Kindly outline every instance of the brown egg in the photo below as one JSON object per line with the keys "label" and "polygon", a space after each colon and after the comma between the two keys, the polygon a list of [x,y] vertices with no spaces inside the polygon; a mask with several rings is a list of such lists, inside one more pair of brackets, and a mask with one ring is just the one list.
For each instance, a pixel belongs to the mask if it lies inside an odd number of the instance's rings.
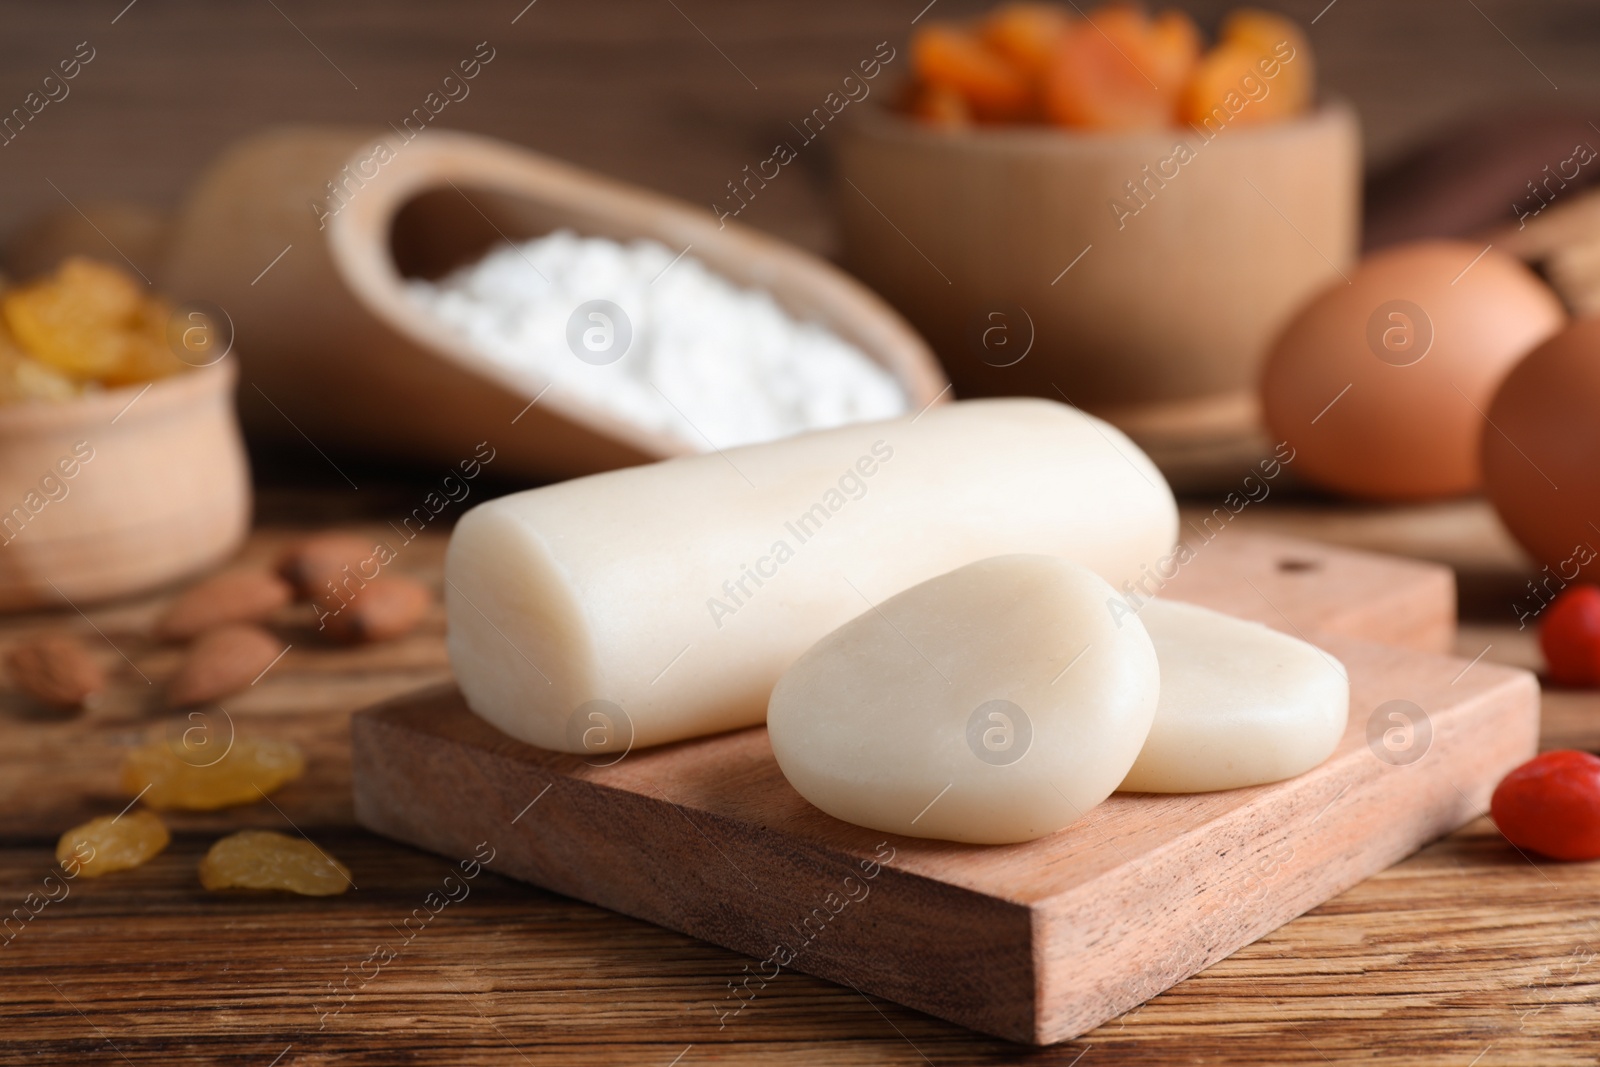
{"label": "brown egg", "polygon": [[1424,500],[1468,493],[1481,485],[1480,441],[1493,391],[1518,359],[1561,327],[1566,317],[1557,297],[1517,259],[1480,245],[1430,240],[1387,249],[1363,261],[1345,283],[1334,284],[1306,305],[1281,333],[1267,361],[1262,382],[1263,412],[1272,433],[1295,449],[1294,469],[1304,479],[1338,493],[1379,500]]}
{"label": "brown egg", "polygon": [[1492,426],[1483,434],[1482,453],[1487,493],[1508,529],[1533,556],[1569,582],[1582,569],[1592,581],[1600,578],[1600,493],[1600,317],[1582,318],[1538,347],[1506,377],[1487,412]]}

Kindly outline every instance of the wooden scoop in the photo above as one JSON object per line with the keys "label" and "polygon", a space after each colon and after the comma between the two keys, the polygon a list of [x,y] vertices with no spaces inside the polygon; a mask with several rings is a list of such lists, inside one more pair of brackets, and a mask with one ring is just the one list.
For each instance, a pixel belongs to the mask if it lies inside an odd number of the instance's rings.
{"label": "wooden scoop", "polygon": [[766,289],[793,317],[820,322],[894,374],[916,411],[941,397],[948,383],[928,347],[897,314],[869,290],[821,260],[733,222],[721,227],[713,213],[485,137],[431,130],[407,140],[395,132],[305,127],[269,131],[239,142],[213,163],[193,188],[172,235],[164,287],[181,297],[214,301],[232,318],[241,351],[249,351],[240,393],[246,424],[262,435],[310,442],[334,457],[355,451],[456,465],[485,440],[496,450],[495,469],[502,474],[547,479],[579,475],[695,451],[686,441],[629,423],[557,387],[534,403],[542,388],[500,367],[405,297],[404,278],[439,276],[507,242],[521,241],[563,227],[611,239],[651,238],[691,254],[739,285]]}

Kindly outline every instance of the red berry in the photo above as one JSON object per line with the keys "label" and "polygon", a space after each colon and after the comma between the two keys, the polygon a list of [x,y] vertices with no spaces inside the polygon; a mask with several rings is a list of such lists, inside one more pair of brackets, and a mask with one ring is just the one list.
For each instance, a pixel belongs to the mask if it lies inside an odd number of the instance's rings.
{"label": "red berry", "polygon": [[1583,751],[1557,750],[1542,753],[1510,772],[1498,785],[1491,800],[1491,817],[1504,836],[1514,845],[1559,860],[1584,860],[1600,858],[1600,758]]}
{"label": "red berry", "polygon": [[1600,685],[1600,586],[1586,584],[1571,587],[1560,594],[1548,608],[1540,630],[1540,641],[1551,680],[1564,686],[1589,687]]}

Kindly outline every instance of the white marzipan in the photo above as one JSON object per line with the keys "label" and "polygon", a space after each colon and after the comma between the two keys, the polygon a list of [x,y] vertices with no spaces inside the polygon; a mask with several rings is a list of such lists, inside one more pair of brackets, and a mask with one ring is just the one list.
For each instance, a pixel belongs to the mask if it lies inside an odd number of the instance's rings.
{"label": "white marzipan", "polygon": [[1346,669],[1338,660],[1302,640],[1261,625],[1184,603],[1157,599],[1145,603],[1138,614],[1155,645],[1162,676],[1161,697],[1148,740],[1120,790],[1174,793],[1219,790],[1278,781],[1308,771],[1332,755],[1348,725],[1349,687]]}
{"label": "white marzipan", "polygon": [[892,833],[980,844],[1035,840],[1074,822],[1115,790],[1140,752],[1165,687],[1152,642],[1136,616],[1116,621],[1105,606],[1113,590],[1092,571],[1057,557],[1013,554],[972,563],[908,589],[827,635],[782,676],[772,694],[767,721],[773,752],[788,781],[812,804],[845,821]]}
{"label": "white marzipan", "polygon": [[[938,405],[917,416],[824,431],[785,440],[600,474],[493,500],[468,511],[454,531],[446,561],[449,654],[459,684],[471,709],[512,737],[557,750],[580,752],[656,744],[761,723],[777,678],[817,639],[904,589],[975,560],[1017,552],[1067,557],[1118,586],[1170,551],[1178,530],[1175,502],[1155,466],[1118,430],[1069,406],[1039,399],[997,399]],[[621,709],[632,730],[585,733],[593,700]]]}

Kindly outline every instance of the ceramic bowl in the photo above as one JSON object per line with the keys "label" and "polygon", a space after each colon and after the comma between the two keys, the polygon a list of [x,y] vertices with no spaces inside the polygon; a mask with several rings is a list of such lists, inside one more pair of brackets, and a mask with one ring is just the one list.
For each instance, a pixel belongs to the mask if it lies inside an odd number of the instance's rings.
{"label": "ceramic bowl", "polygon": [[237,371],[232,359],[148,384],[107,390],[62,403],[33,403],[0,407],[0,610],[71,607],[150,589],[208,568],[234,554],[248,531],[251,508],[249,470],[234,408]]}

